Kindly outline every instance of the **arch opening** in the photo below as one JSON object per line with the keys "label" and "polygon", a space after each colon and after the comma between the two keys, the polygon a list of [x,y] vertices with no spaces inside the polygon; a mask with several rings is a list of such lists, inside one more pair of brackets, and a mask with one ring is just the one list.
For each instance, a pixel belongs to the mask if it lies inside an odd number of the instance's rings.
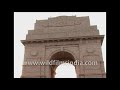
{"label": "arch opening", "polygon": [[60,65],[56,68],[55,73],[56,71],[55,78],[77,78],[76,71],[75,70],[75,66],[71,64],[67,63],[64,63]]}
{"label": "arch opening", "polygon": [[[68,78],[66,77],[71,78],[76,78],[76,74],[75,69],[76,67],[68,62],[74,62],[75,60],[74,56],[70,53],[65,51],[61,51],[59,52],[58,52],[52,55],[50,59],[50,61],[56,61],[57,63],[57,65],[51,65],[51,77],[54,78]],[[69,71],[72,70],[71,72]],[[66,75],[65,73],[66,71]],[[62,76],[59,76],[60,75]],[[74,76],[71,76],[72,75]]]}

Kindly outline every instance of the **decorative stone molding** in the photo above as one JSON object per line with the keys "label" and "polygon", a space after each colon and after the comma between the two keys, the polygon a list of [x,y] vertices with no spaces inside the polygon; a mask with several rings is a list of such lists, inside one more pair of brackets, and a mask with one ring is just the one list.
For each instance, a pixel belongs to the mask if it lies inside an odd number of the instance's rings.
{"label": "decorative stone molding", "polygon": [[82,42],[83,44],[84,40],[95,39],[97,38],[97,39],[101,40],[101,46],[103,41],[104,35],[96,35],[94,36],[86,36],[74,37],[70,37],[56,38],[42,39],[36,40],[38,39],[34,39],[30,40],[32,39],[28,40],[21,40],[21,42],[25,45],[26,44],[35,43],[39,43],[52,42],[66,41],[72,41],[83,40]]}
{"label": "decorative stone molding", "polygon": [[35,27],[35,29],[37,29],[41,27],[54,27],[67,26],[79,25],[84,22],[88,23],[85,25],[89,26],[90,25],[89,21],[89,17],[88,16],[84,17],[68,16],[70,17],[66,16],[58,16],[60,17],[48,18],[48,20],[36,20]]}

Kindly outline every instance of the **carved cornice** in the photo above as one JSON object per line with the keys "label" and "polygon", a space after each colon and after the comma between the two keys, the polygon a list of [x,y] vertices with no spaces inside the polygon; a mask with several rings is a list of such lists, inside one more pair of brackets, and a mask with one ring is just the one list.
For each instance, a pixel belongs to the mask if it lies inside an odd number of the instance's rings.
{"label": "carved cornice", "polygon": [[58,38],[54,38],[44,39],[40,39],[26,40],[21,40],[21,41],[23,45],[31,43],[41,43],[50,42],[54,42],[67,41],[71,41],[84,40],[92,40],[97,39],[101,40],[101,46],[103,41],[104,35],[96,35],[94,36],[84,36],[76,37],[72,37]]}

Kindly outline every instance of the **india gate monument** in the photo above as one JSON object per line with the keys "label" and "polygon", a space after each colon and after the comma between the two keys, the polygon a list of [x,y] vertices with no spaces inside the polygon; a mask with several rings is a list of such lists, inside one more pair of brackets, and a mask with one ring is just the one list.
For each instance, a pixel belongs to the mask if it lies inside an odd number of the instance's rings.
{"label": "india gate monument", "polygon": [[[104,68],[104,64],[103,59],[102,52],[101,48],[104,37],[104,35],[100,35],[96,25],[90,25],[90,21],[89,16],[80,17],[72,16],[60,16],[56,17],[53,17],[49,18],[46,20],[36,20],[35,24],[34,25],[34,30],[28,30],[28,34],[26,36],[26,40],[21,40],[21,41],[25,48],[24,55],[24,60],[23,65],[21,78],[55,78],[55,72],[56,68],[60,65],[55,65],[55,62],[60,61],[69,61],[67,60],[74,62],[77,60],[78,61],[84,63],[87,61],[92,62],[97,62],[97,64],[95,65],[75,65],[74,64],[77,77],[78,78],[106,78],[106,74]],[[49,64],[47,64],[41,65],[37,62],[44,62]],[[50,61],[54,61],[54,64],[50,64]]]}

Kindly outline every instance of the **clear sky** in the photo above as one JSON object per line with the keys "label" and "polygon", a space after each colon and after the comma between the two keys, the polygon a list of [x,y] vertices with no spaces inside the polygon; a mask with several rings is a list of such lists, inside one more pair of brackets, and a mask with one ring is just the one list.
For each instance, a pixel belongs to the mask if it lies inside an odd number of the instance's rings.
{"label": "clear sky", "polygon": [[28,32],[28,30],[30,30],[34,29],[34,24],[36,20],[41,20],[48,19],[50,17],[62,16],[63,15],[70,16],[74,16],[76,15],[78,17],[85,16],[89,16],[91,25],[97,25],[98,30],[99,28],[100,35],[105,35],[102,46],[103,60],[104,60],[105,72],[106,70],[106,12],[14,12],[14,76],[15,78],[19,78],[21,76],[22,72],[22,66],[24,58],[24,47],[20,41],[20,40],[24,40],[26,39],[26,35]]}

